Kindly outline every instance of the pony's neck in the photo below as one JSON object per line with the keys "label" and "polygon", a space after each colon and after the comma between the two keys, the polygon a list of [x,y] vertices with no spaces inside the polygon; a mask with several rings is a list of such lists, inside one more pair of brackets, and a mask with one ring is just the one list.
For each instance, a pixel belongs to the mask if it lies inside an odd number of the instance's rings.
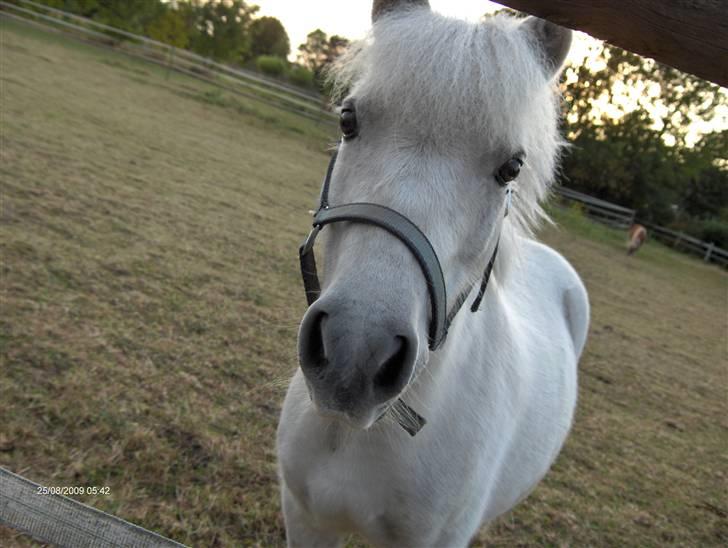
{"label": "pony's neck", "polygon": [[441,348],[432,353],[428,362],[403,396],[404,401],[427,420],[445,403],[447,398],[457,397],[458,387],[470,377],[478,373],[472,368],[478,368],[483,365],[475,360],[477,355],[481,361],[488,349],[497,346],[489,344],[490,337],[495,334],[483,333],[483,325],[498,325],[498,321],[488,321],[494,317],[503,318],[505,305],[504,288],[497,277],[493,275],[477,312],[471,312],[470,307],[478,289],[474,288],[469,295],[461,311],[454,319],[447,339]]}

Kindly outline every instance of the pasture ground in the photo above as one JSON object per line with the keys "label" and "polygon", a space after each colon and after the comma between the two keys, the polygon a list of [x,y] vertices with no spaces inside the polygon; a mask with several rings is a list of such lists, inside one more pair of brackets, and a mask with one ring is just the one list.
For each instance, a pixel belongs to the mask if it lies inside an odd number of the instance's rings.
{"label": "pasture ground", "polygon": [[[110,486],[111,495],[78,497],[87,503],[193,546],[274,546],[284,543],[275,472],[274,431],[287,380],[295,368],[295,328],[305,306],[297,269],[296,248],[307,228],[326,161],[327,131],[307,121],[235,97],[191,78],[0,18],[0,364],[0,465],[47,486]],[[479,535],[475,546],[716,546],[728,543],[727,374],[727,278],[724,272],[650,242],[635,257],[626,257],[623,234],[591,224],[574,211],[554,210],[560,228],[546,227],[541,238],[561,251],[582,275],[590,292],[593,317],[587,350],[580,367],[580,400],[573,432],[549,476],[523,504]],[[33,545],[32,541],[3,528],[0,545]]]}

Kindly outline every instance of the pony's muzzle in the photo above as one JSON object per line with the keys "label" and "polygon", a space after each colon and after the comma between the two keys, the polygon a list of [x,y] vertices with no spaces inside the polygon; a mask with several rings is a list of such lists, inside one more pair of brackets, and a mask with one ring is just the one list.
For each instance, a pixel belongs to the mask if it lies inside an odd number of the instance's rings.
{"label": "pony's muzzle", "polygon": [[411,379],[417,357],[417,338],[407,325],[392,329],[393,322],[375,318],[365,322],[361,312],[354,307],[327,306],[326,299],[320,299],[308,310],[301,325],[299,336],[299,361],[316,406],[321,410],[343,413],[358,424],[369,426],[381,413],[382,405],[399,395]]}

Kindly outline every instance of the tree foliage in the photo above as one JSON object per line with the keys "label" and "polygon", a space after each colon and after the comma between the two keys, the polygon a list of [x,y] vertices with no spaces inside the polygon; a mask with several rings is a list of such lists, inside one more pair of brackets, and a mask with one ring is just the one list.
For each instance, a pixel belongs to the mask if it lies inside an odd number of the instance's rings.
{"label": "tree foliage", "polygon": [[47,5],[94,19],[99,22],[128,32],[147,36],[174,46],[188,48],[200,54],[224,62],[243,63],[253,58],[251,31],[252,22],[258,7],[243,0],[181,0],[175,3],[158,0],[39,0]]}
{"label": "tree foliage", "polygon": [[188,24],[191,28],[190,47],[196,52],[223,62],[235,62],[242,63],[250,59],[252,54],[251,39],[249,30],[254,14],[259,10],[258,6],[250,5],[242,0],[193,0],[186,5],[180,4],[186,12]]}
{"label": "tree foliage", "polygon": [[696,222],[717,219],[728,206],[728,172],[719,159],[728,157],[728,131],[699,134],[695,124],[716,118],[719,106],[728,104],[726,94],[713,84],[604,43],[595,59],[578,67],[567,67],[562,87],[565,109],[565,131],[571,145],[564,158],[562,179],[565,184],[599,197],[636,209],[641,219],[678,227],[696,226]]}
{"label": "tree foliage", "polygon": [[160,15],[149,23],[146,28],[146,35],[155,40],[166,43],[178,48],[186,48],[189,43],[189,35],[187,27],[187,23],[180,11],[171,9],[165,9]]}
{"label": "tree foliage", "polygon": [[307,42],[299,47],[300,64],[291,64],[286,60],[291,50],[289,36],[278,18],[267,16],[256,18],[259,7],[245,0],[38,0],[46,5],[93,19],[97,22],[135,34],[144,35],[156,40],[176,47],[189,49],[199,54],[226,63],[250,66],[270,75],[288,78],[291,83],[307,88],[316,87],[323,91],[323,68],[344,50],[349,42],[341,36],[328,36],[319,30],[310,33]]}
{"label": "tree foliage", "polygon": [[326,33],[318,28],[307,35],[307,41],[299,46],[299,62],[314,74],[314,78],[319,86],[324,86],[324,68],[336,59],[349,45],[349,40],[343,37],[336,35],[328,37]]}
{"label": "tree foliage", "polygon": [[143,33],[150,22],[161,15],[168,7],[159,1],[135,0],[41,0],[41,2],[52,7],[94,19],[105,24],[133,33]]}
{"label": "tree foliage", "polygon": [[291,69],[288,76],[290,81],[295,84],[302,87],[309,88],[313,87],[315,83],[314,80],[314,74],[309,70],[307,68],[297,64],[294,64]]}
{"label": "tree foliage", "polygon": [[[659,137],[680,149],[688,145],[690,123],[697,120],[709,120],[714,116],[716,108],[721,101],[725,102],[725,95],[718,93],[718,86],[665,65],[604,43],[595,62],[567,68],[567,75],[572,83],[564,87],[564,93],[568,120],[576,129],[604,122],[605,115],[618,118],[632,111],[638,111],[651,122]],[[610,111],[594,107],[605,103],[611,105]],[[620,102],[630,91],[633,95],[625,102]]]}
{"label": "tree foliage", "polygon": [[[561,86],[564,100],[564,130],[570,143],[563,160],[560,182],[590,194],[637,210],[639,218],[693,232],[697,236],[728,245],[728,131],[696,132],[697,125],[711,122],[719,116],[719,108],[728,106],[728,94],[711,83],[613,46],[595,41],[596,55],[590,62],[577,66],[567,66]],[[527,14],[506,8],[498,11],[521,18]]]}
{"label": "tree foliage", "polygon": [[290,52],[290,41],[285,29],[280,21],[274,17],[264,16],[253,21],[250,27],[252,46],[252,52],[255,57],[265,55],[276,56],[285,59]]}
{"label": "tree foliage", "polygon": [[284,74],[286,70],[286,61],[280,57],[269,55],[262,55],[256,58],[256,65],[259,71],[268,75],[278,77]]}

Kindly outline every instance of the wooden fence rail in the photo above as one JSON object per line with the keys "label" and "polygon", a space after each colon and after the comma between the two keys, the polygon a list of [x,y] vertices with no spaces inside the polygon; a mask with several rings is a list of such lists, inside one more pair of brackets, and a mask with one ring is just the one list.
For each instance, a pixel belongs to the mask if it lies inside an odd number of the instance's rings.
{"label": "wooden fence rail", "polygon": [[714,262],[724,266],[728,266],[728,251],[717,246],[712,242],[706,242],[690,236],[682,232],[678,232],[643,221],[638,221],[650,230],[651,236],[660,241],[670,246],[702,257],[705,262]]}
{"label": "wooden fence rail", "polygon": [[633,224],[636,212],[634,210],[617,205],[562,186],[554,186],[555,193],[565,200],[579,203],[587,215],[595,220],[616,228],[627,228]]}
{"label": "wooden fence rail", "polygon": [[498,0],[502,4],[547,19],[557,24],[584,32],[622,48],[643,55],[724,86],[728,86],[728,35],[727,6],[724,0]]}
{"label": "wooden fence rail", "polygon": [[11,528],[27,534],[41,542],[69,548],[107,548],[118,547],[151,548],[184,548],[184,545],[111,515],[64,496],[45,492],[43,487],[29,480],[0,467],[0,523]]}

